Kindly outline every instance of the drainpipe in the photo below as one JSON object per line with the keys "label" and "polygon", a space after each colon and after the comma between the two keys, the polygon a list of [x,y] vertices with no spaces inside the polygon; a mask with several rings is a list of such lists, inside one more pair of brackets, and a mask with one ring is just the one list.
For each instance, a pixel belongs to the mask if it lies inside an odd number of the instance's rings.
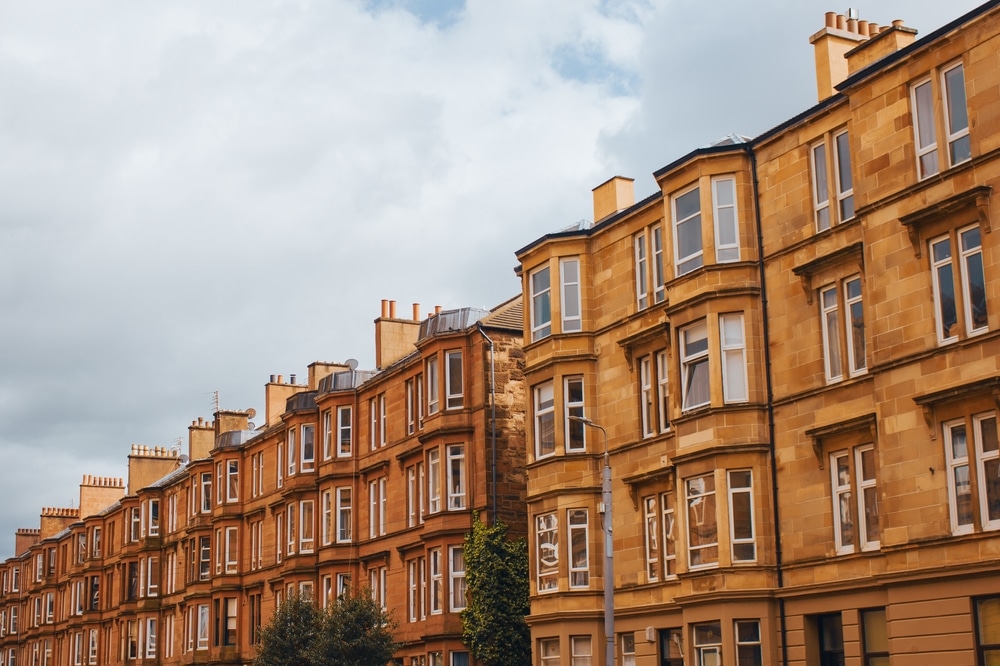
{"label": "drainpipe", "polygon": [[773,389],[771,367],[768,303],[764,257],[764,246],[761,215],[759,203],[759,185],[756,155],[751,144],[743,144],[751,163],[753,198],[757,230],[759,278],[761,287],[762,331],[765,368],[765,374],[771,477],[777,587],[779,591],[778,599],[779,613],[779,628],[781,639],[781,659],[784,666],[788,666],[787,625],[786,620],[785,599],[779,593],[783,586],[783,565],[779,510]]}
{"label": "drainpipe", "polygon": [[492,526],[497,526],[497,468],[496,463],[497,451],[496,428],[495,384],[495,367],[494,342],[484,331],[481,321],[477,321],[477,328],[482,337],[490,344],[490,383],[491,415],[490,419],[491,427],[491,484]]}

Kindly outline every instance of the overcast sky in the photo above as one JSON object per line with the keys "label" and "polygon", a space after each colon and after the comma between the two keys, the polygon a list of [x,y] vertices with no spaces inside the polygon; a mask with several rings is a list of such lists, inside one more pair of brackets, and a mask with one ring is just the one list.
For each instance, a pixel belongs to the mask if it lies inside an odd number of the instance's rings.
{"label": "overcast sky", "polygon": [[[304,377],[309,362],[358,358],[365,369],[374,366],[373,323],[383,298],[396,300],[404,317],[412,304],[490,307],[519,292],[513,252],[545,233],[593,216],[590,189],[616,174],[635,177],[637,199],[656,191],[651,172],[689,151],[733,132],[754,136],[816,103],[812,48],[807,38],[823,26],[824,11],[848,9],[813,0],[327,0],[152,3],[0,0],[0,560],[12,554],[15,528],[37,527],[41,506],[76,507],[82,475],[124,476],[131,443],[168,446],[185,439],[191,420],[212,415],[216,390],[223,409],[262,408],[264,384],[271,373]],[[925,35],[979,4],[968,0],[876,0],[858,8],[862,18],[884,25],[899,17]]]}

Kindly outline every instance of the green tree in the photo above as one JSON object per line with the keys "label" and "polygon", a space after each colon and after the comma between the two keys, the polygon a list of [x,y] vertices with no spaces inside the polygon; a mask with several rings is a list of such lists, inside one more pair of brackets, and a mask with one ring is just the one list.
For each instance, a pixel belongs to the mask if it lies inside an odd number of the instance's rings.
{"label": "green tree", "polygon": [[466,609],[461,613],[464,643],[469,646],[473,656],[487,666],[521,666],[531,663],[530,633],[525,618],[529,611],[528,557],[525,539],[513,541],[506,538],[507,526],[501,523],[491,527],[481,522],[477,513],[474,520],[472,532],[466,535],[464,551],[468,595]]}
{"label": "green tree", "polygon": [[313,602],[293,595],[277,608],[271,620],[261,631],[261,636],[253,666],[384,666],[392,657],[398,646],[392,635],[396,625],[385,611],[365,591],[356,595],[346,594],[330,605],[326,612],[316,608]]}
{"label": "green tree", "polygon": [[253,666],[318,666],[307,650],[314,643],[321,626],[322,615],[311,602],[293,594],[276,609],[269,623],[262,628],[256,656],[253,662]]}
{"label": "green tree", "polygon": [[347,593],[336,600],[322,616],[321,628],[310,650],[314,664],[326,666],[384,666],[392,657],[399,646],[395,641],[393,633],[397,625],[388,613],[366,591],[357,594]]}

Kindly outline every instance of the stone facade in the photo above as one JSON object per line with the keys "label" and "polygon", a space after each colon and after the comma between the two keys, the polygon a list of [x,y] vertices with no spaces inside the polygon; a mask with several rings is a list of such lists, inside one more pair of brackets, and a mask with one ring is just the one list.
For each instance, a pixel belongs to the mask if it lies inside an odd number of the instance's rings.
{"label": "stone facade", "polygon": [[991,230],[1000,170],[1000,7],[993,1],[920,40],[901,21],[883,27],[832,14],[814,36],[819,104],[753,140],[735,136],[682,157],[655,173],[660,192],[635,204],[630,180],[616,177],[594,190],[595,224],[542,237],[517,252],[523,285],[528,398],[528,497],[532,592],[531,628],[537,664],[605,663],[601,475],[604,429],[612,471],[615,647],[618,663],[645,665],[989,664],[1000,656],[1000,561],[1000,493],[997,433],[1000,246]]}
{"label": "stone facade", "polygon": [[394,302],[385,302],[376,326],[377,371],[358,371],[355,363],[313,363],[304,383],[274,375],[265,387],[265,425],[253,427],[253,411],[218,411],[212,421],[199,418],[190,425],[188,451],[137,445],[131,448],[128,480],[83,477],[80,509],[43,509],[40,529],[19,530],[16,555],[0,565],[0,658],[3,666],[103,664],[245,664],[251,661],[258,632],[281,600],[294,593],[311,596],[324,606],[346,587],[369,590],[399,621],[397,663],[425,666],[469,662],[458,614],[465,604],[463,543],[477,511],[481,520],[502,520],[517,534],[524,534],[523,355],[521,351],[521,305],[518,297],[489,312],[472,309],[438,311],[423,321],[396,318]]}

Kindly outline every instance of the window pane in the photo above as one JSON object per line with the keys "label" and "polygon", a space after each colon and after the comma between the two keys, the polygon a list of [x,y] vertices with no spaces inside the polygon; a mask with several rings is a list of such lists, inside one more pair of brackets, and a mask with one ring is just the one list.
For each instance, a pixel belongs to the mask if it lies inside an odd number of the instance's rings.
{"label": "window pane", "polygon": [[977,614],[979,633],[979,641],[981,645],[995,645],[1000,644],[1000,597],[993,597],[985,599],[981,599],[977,601]]}
{"label": "window pane", "polygon": [[914,90],[914,95],[916,102],[916,107],[918,130],[918,148],[925,148],[935,143],[936,139],[934,126],[932,88],[930,80],[917,86]]}
{"label": "window pane", "polygon": [[886,614],[885,609],[878,609],[863,612],[864,632],[864,648],[866,653],[879,652],[888,652],[889,648],[887,635]]}
{"label": "window pane", "polygon": [[961,233],[961,243],[964,260],[965,275],[968,304],[968,315],[970,319],[970,330],[975,330],[987,327],[987,310],[985,290],[985,284],[979,227],[974,227]]}
{"label": "window pane", "polygon": [[700,188],[696,188],[674,199],[674,209],[677,243],[678,274],[683,274],[701,266],[703,262],[701,257],[702,245],[700,207]]}
{"label": "window pane", "polygon": [[954,134],[961,130],[968,128],[968,119],[964,78],[964,71],[961,65],[948,71],[945,75],[946,93],[948,109],[949,131]]}

